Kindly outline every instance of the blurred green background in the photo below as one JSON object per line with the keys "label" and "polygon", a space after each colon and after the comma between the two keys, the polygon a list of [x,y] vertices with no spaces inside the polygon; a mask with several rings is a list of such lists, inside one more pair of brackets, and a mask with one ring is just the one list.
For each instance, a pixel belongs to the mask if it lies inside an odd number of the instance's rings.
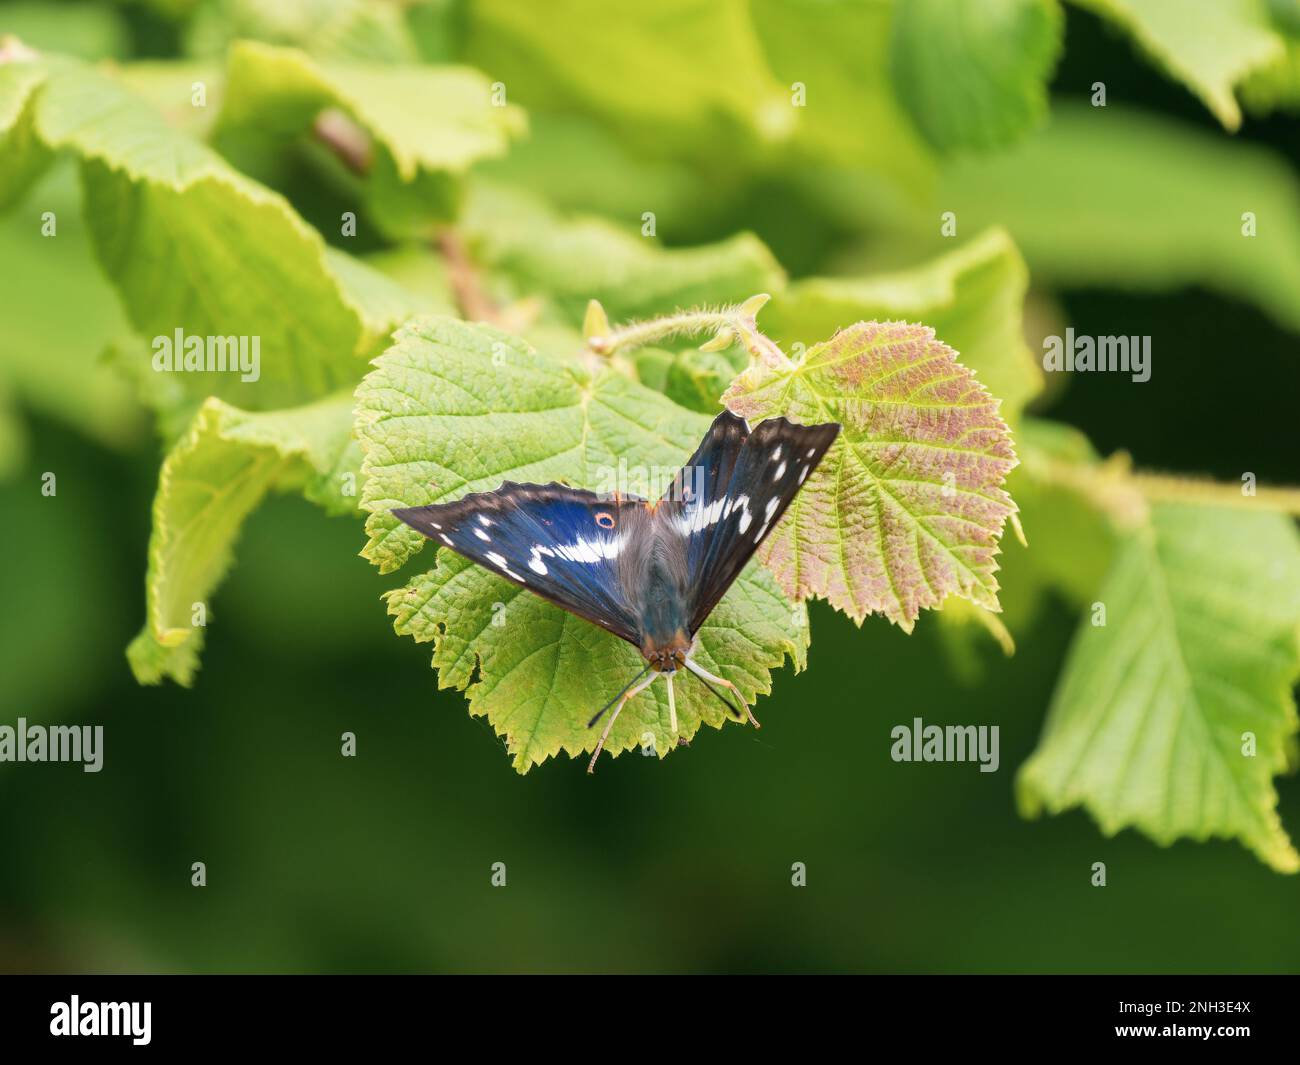
{"label": "blurred green background", "polygon": [[[1013,773],[1034,747],[1079,611],[1062,600],[1045,598],[1006,659],[991,642],[955,643],[930,614],[910,637],[878,618],[860,627],[816,603],[808,672],[783,671],[756,710],[764,729],[705,731],[691,750],[663,761],[623,757],[588,778],[579,762],[553,762],[518,777],[486,722],[468,718],[462,694],[436,691],[427,648],[394,637],[378,595],[398,583],[360,559],[361,521],[326,517],[300,498],[272,497],[246,524],[233,571],[215,601],[202,670],[193,689],[137,686],[122,654],[144,615],[142,579],[159,450],[146,418],[116,396],[70,413],[60,407],[59,372],[104,374],[104,397],[118,387],[80,348],[117,313],[114,293],[66,264],[86,249],[41,244],[20,212],[0,220],[0,308],[6,360],[29,367],[13,388],[25,439],[0,487],[6,546],[0,558],[0,658],[5,720],[105,724],[105,769],[86,775],[75,766],[0,764],[0,967],[7,970],[350,971],[1294,971],[1300,968],[1300,878],[1277,876],[1235,843],[1157,845],[1131,831],[1106,839],[1082,811],[1026,823],[1014,808]],[[1080,333],[1155,336],[1155,375],[1139,389],[1114,375],[1075,375],[1037,411],[1085,429],[1102,454],[1122,447],[1149,468],[1298,481],[1298,339],[1251,303],[1197,288],[1151,293],[1104,283],[1053,288],[1062,316]],[[685,244],[751,227],[796,277],[850,260],[916,259],[911,248],[866,241],[815,199],[769,177],[668,239]],[[1134,56],[1131,45],[1090,14],[1067,6],[1066,46],[1052,82],[1053,104],[1086,100],[1091,86],[1227,142],[1229,136],[1193,97]],[[928,723],[1000,724],[1002,768],[891,762],[889,729],[918,715]],[[103,5],[80,21],[85,55],[164,56],[179,48],[179,31],[158,5]],[[1300,165],[1295,117],[1247,118],[1236,138]],[[1001,583],[1013,589],[1029,554],[1006,538]],[[1280,779],[1282,823],[1300,827],[1300,785]],[[40,474],[58,471],[58,496],[41,497]],[[207,863],[208,887],[190,888],[190,864]],[[339,757],[343,731],[357,733],[358,757]],[[808,887],[791,887],[791,863],[806,862]],[[492,863],[506,862],[508,886],[490,886]],[[1107,888],[1089,885],[1095,861],[1107,863]],[[68,172],[43,179],[76,196]]]}

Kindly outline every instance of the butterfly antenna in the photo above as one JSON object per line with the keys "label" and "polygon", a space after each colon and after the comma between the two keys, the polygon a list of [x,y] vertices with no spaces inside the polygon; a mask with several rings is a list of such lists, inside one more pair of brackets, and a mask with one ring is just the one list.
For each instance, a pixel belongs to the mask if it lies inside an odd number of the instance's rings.
{"label": "butterfly antenna", "polygon": [[606,704],[590,719],[587,728],[593,727],[602,716],[630,690],[652,668],[652,664],[648,664],[635,676]]}
{"label": "butterfly antenna", "polygon": [[730,713],[738,719],[742,717],[740,711],[735,708],[731,701],[724,697],[714,685],[694,670],[691,670],[717,699],[725,706]]}

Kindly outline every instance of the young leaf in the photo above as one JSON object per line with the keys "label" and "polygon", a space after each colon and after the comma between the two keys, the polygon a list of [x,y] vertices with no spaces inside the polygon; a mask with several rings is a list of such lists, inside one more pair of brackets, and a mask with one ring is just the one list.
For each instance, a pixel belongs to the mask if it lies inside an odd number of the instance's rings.
{"label": "young leaf", "polygon": [[1166,0],[1073,0],[1079,5],[1118,25],[1167,72],[1193,92],[1228,130],[1236,131],[1241,123],[1241,114],[1233,89],[1252,71],[1278,62],[1283,56],[1283,42],[1271,26],[1264,4],[1249,0],[1201,0],[1197,2],[1170,3]]}
{"label": "young leaf", "polygon": [[[851,182],[858,190],[882,184],[891,209],[901,200],[923,199],[933,188],[935,169],[933,155],[895,96],[889,75],[890,28],[899,5],[883,3],[827,3],[822,0],[752,0],[750,8],[767,59],[788,92],[784,105],[787,114],[774,110],[773,114],[792,122],[792,131],[780,154],[798,179],[821,178],[828,166],[852,168]],[[853,135],[853,130],[871,130],[871,136]]]}
{"label": "young leaf", "polygon": [[231,564],[231,548],[244,521],[271,487],[297,487],[332,513],[350,513],[357,507],[343,474],[350,473],[355,486],[360,455],[351,438],[352,399],[345,393],[312,405],[284,411],[249,413],[212,398],[202,405],[188,432],[164,459],[154,504],[146,592],[147,623],[128,649],[129,660],[138,682],[157,683],[166,676],[186,686],[192,682],[203,640],[203,628],[194,624],[195,604],[203,604],[204,616],[210,616],[207,601]]}
{"label": "young leaf", "polygon": [[595,297],[613,320],[652,315],[704,304],[737,302],[757,292],[781,288],[785,276],[769,249],[752,234],[742,233],[716,243],[668,250],[646,237],[637,236],[598,218],[563,218],[538,199],[494,183],[478,182],[472,187],[463,222],[464,231],[474,239],[477,260],[511,282],[513,296],[524,297],[545,292],[570,322],[581,325],[589,301]]}
{"label": "young leaf", "polygon": [[[24,407],[56,419],[103,444],[122,447],[139,438],[143,423],[138,407],[114,368],[102,364],[99,357],[105,345],[128,331],[116,294],[94,262],[91,246],[80,220],[81,197],[75,167],[68,161],[57,164],[36,182],[14,211],[0,219],[0,262],[12,264],[3,281],[3,326],[0,330],[0,385],[9,388]],[[51,213],[57,237],[42,236],[42,214]]]}
{"label": "young leaf", "polygon": [[[688,458],[710,421],[611,369],[588,374],[575,362],[551,361],[515,338],[486,326],[429,316],[405,324],[357,391],[357,433],[365,453],[363,502],[370,540],[362,554],[389,573],[425,545],[424,537],[393,519],[390,509],[451,500],[471,491],[496,489],[502,481],[564,481],[578,487],[607,488],[620,473],[628,491],[646,494],[651,477],[664,482]],[[398,632],[434,641],[441,686],[468,687],[472,712],[486,714],[507,742],[521,773],[553,753],[591,751],[600,731],[587,728],[587,720],[641,668],[642,657],[625,642],[440,549],[434,569],[388,597]],[[733,586],[700,636],[706,668],[733,681],[749,695],[770,690],[769,673],[789,655],[800,669],[807,644],[806,614],[783,597],[769,576],[755,567]],[[648,729],[661,756],[671,750],[665,693],[646,693],[624,710],[606,747],[613,753],[640,745]],[[720,727],[726,712],[706,690],[678,678],[680,735],[691,736],[703,721]]]}
{"label": "young leaf", "polygon": [[1002,525],[1015,508],[1001,484],[1016,461],[1007,427],[997,412],[998,404],[930,328],[921,325],[859,322],[808,350],[804,359],[786,368],[755,366],[739,376],[723,398],[729,408],[752,421],[779,415],[808,424],[838,420],[845,429],[759,552],[789,596],[798,600],[820,595],[859,622],[870,612],[881,612],[909,632],[921,608],[937,606],[953,592],[991,610],[998,610],[995,554]]}
{"label": "young leaf", "polygon": [[216,134],[219,144],[247,151],[251,144],[260,143],[259,155],[284,150],[309,131],[327,109],[334,109],[351,119],[364,142],[353,149],[362,155],[349,161],[365,183],[370,210],[396,229],[408,222],[451,217],[460,202],[457,178],[478,160],[502,155],[526,125],[522,110],[512,105],[494,106],[491,85],[485,76],[472,68],[316,61],[302,51],[245,41],[231,49],[226,88]]}
{"label": "young leaf", "polygon": [[[126,88],[161,114],[171,128],[197,140],[207,141],[220,111],[225,72],[224,65],[211,60],[183,61],[164,59],[146,59],[116,64],[113,69],[114,76]],[[204,85],[206,97],[204,106],[194,106],[195,83]]]}
{"label": "young leaf", "polygon": [[420,170],[463,173],[477,160],[505,154],[511,138],[523,132],[524,115],[516,105],[492,106],[490,82],[481,72],[465,67],[402,66],[316,61],[300,50],[244,41],[231,48],[227,81],[219,127],[226,130],[269,124],[277,137],[293,136],[306,130],[321,110],[331,106],[343,109],[388,151],[400,179],[410,182]]}
{"label": "young leaf", "polygon": [[216,0],[198,6],[185,33],[186,51],[198,56],[224,56],[233,41],[252,40],[300,47],[310,54],[324,58],[360,60],[379,63],[408,63],[416,61],[420,53],[407,21],[409,5],[391,0],[279,0],[274,4],[251,3],[246,0]]}
{"label": "young leaf", "polygon": [[655,348],[638,349],[633,357],[638,380],[661,392],[678,404],[689,409],[712,415],[718,411],[720,398],[747,361],[743,353],[734,345],[728,350],[719,351],[688,348],[674,353]]}
{"label": "young leaf", "polygon": [[268,409],[311,401],[356,381],[359,355],[368,354],[387,331],[417,304],[386,279],[327,246],[281,197],[243,176],[203,145],[171,129],[157,113],[109,77],[76,63],[48,60],[48,76],[34,103],[36,132],[47,146],[75,151],[82,157],[87,220],[102,266],[119,289],[131,323],[143,336],[172,338],[178,328],[188,337],[257,337],[261,350],[260,378],[252,385],[233,372],[178,374],[187,392],[237,398],[245,408]]}
{"label": "young leaf", "polygon": [[50,152],[34,137],[32,100],[44,80],[44,70],[38,63],[26,61],[0,61],[0,158],[5,159],[5,165],[0,171],[0,208],[7,207],[19,198],[48,164]]}
{"label": "young leaf", "polygon": [[1,35],[11,34],[25,46],[38,51],[53,51],[92,61],[108,59],[123,60],[132,52],[131,32],[127,25],[125,14],[119,6],[76,3],[15,2],[5,5]]}
{"label": "young leaf", "polygon": [[1236,837],[1272,868],[1288,873],[1300,870],[1300,859],[1280,822],[1272,777],[1283,771],[1298,727],[1292,687],[1300,673],[1300,539],[1289,517],[1193,505],[1161,505],[1153,508],[1150,527],[1141,529],[1126,542],[1096,600],[1105,607],[1104,624],[1097,624],[1095,608],[1080,626],[1038,747],[1016,779],[1019,801],[1027,816],[1084,805],[1108,835],[1133,826],[1164,845],[1178,838]]}
{"label": "young leaf", "polygon": [[1238,86],[1238,96],[1249,112],[1256,115],[1267,114],[1276,109],[1284,109],[1294,114],[1300,107],[1300,6],[1288,4],[1287,0],[1270,0],[1268,10],[1274,29],[1283,40],[1284,54],[1276,62],[1254,69]]}
{"label": "young leaf", "polygon": [[[468,60],[502,80],[525,107],[594,114],[647,156],[733,152],[785,133],[793,121],[786,88],[774,79],[755,34],[749,7],[743,0],[716,0],[704,5],[692,0],[661,0],[653,6],[594,7],[583,0],[554,0],[546,4],[521,4],[511,0],[482,0],[466,10]],[[773,126],[773,110],[782,121]]]}
{"label": "young leaf", "polygon": [[764,328],[788,349],[795,343],[829,335],[845,321],[900,319],[925,322],[961,354],[961,360],[1001,402],[1000,413],[1014,426],[1024,406],[1042,390],[1042,372],[1024,340],[1023,306],[1029,275],[1018,249],[1003,229],[990,229],[960,247],[913,270],[855,278],[808,278],[794,283],[764,314]]}
{"label": "young leaf", "polygon": [[[1292,330],[1300,330],[1300,215],[1294,174],[1282,158],[1256,146],[1229,143],[1162,118],[1146,116],[1112,103],[1105,110],[1057,104],[1048,127],[1004,153],[956,160],[945,172],[937,203],[954,212],[968,231],[993,223],[1005,224],[1023,252],[1036,278],[1068,287],[1093,285],[1144,290],[1199,284],[1257,305]],[[916,218],[917,231],[933,232],[933,214]]]}
{"label": "young leaf", "polygon": [[693,224],[706,223],[712,212],[724,209],[733,186],[723,182],[705,185],[694,178],[688,164],[663,159],[655,160],[631,153],[613,134],[590,117],[570,113],[540,114],[529,110],[529,136],[515,143],[505,157],[484,161],[474,172],[497,183],[528,190],[561,210],[586,212],[619,221],[638,220],[651,205],[669,232],[690,232]]}
{"label": "young leaf", "polygon": [[1114,558],[1116,533],[1107,512],[1056,474],[1060,466],[1082,469],[1098,465],[1099,459],[1086,437],[1071,425],[1027,417],[1016,427],[1016,446],[1020,464],[1009,476],[1007,486],[1017,504],[1018,517],[1031,539],[1028,547],[1013,537],[1008,540],[1001,558],[1001,619],[1014,635],[1028,630],[1041,603],[1053,592],[1075,609],[1093,602]]}
{"label": "young leaf", "polygon": [[956,9],[946,0],[911,0],[895,5],[890,47],[890,72],[899,97],[930,144],[943,153],[964,149],[990,150],[1012,142],[1047,117],[1047,83],[1061,49],[1064,21],[1057,0],[986,0],[967,9]]}

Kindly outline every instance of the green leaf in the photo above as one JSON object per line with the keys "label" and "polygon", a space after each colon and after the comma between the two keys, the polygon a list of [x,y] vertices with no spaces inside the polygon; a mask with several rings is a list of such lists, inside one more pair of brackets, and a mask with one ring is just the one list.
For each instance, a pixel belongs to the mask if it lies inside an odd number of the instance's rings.
{"label": "green leaf", "polygon": [[1241,125],[1241,113],[1233,89],[1252,71],[1278,62],[1283,56],[1283,42],[1271,26],[1261,0],[1072,0],[1078,5],[1114,23],[1128,33],[1167,73],[1190,89],[1227,129],[1235,131]]}
{"label": "green leaf", "polygon": [[1300,110],[1300,7],[1291,0],[1269,0],[1268,8],[1275,29],[1283,41],[1284,53],[1276,62],[1255,69],[1238,85],[1238,95],[1248,111],[1256,115],[1266,114],[1276,109],[1283,109],[1293,114]]}
{"label": "green leaf", "polygon": [[782,140],[794,121],[787,88],[773,77],[754,29],[749,4],[741,0],[660,0],[652,6],[595,7],[583,0],[553,0],[545,4],[521,4],[511,0],[479,0],[467,10],[466,58],[507,86],[512,98],[532,109],[595,115],[644,156],[703,155],[717,159],[718,154]]}
{"label": "green leaf", "polygon": [[340,107],[389,152],[400,179],[410,182],[420,170],[463,173],[476,161],[505,154],[510,138],[523,132],[524,115],[516,105],[492,106],[491,87],[485,75],[466,67],[398,66],[315,60],[300,50],[242,41],[231,48],[226,89],[219,126],[225,129],[266,124],[275,137],[293,136],[308,128],[319,112],[328,107]]}
{"label": "green leaf", "polygon": [[988,150],[1008,144],[1042,122],[1048,112],[1047,84],[1060,52],[1063,35],[1063,16],[1056,0],[985,0],[977,5],[954,5],[948,0],[913,0],[895,5],[890,50],[890,72],[899,97],[928,142],[943,154],[961,149]]}
{"label": "green leaf", "polygon": [[721,397],[737,374],[747,363],[747,357],[739,347],[734,346],[726,352],[703,351],[692,347],[673,353],[656,348],[637,349],[634,357],[637,378],[643,383],[662,392],[673,401],[688,409],[715,416],[718,411]]}
{"label": "green leaf", "polygon": [[1015,508],[1001,484],[1016,461],[1007,427],[997,412],[998,404],[927,326],[860,322],[808,350],[803,360],[786,367],[756,366],[740,375],[723,398],[729,408],[753,421],[782,414],[800,423],[841,422],[844,430],[759,552],[792,599],[821,596],[859,622],[870,612],[880,612],[910,632],[921,608],[938,606],[950,594],[959,594],[990,610],[998,610],[995,554],[1002,525]]}
{"label": "green leaf", "polygon": [[396,282],[404,292],[413,294],[420,303],[420,312],[456,316],[457,310],[450,284],[445,260],[430,248],[422,245],[408,244],[367,254],[362,261],[368,266]]}
{"label": "green leaf", "polygon": [[1042,390],[1042,372],[1024,341],[1023,305],[1028,283],[1027,269],[1017,248],[1004,231],[995,228],[978,236],[957,249],[913,270],[855,278],[811,278],[796,282],[764,311],[764,327],[786,347],[828,335],[846,321],[900,319],[927,323],[943,341],[961,353],[962,364],[974,371],[991,393],[1002,400],[1001,414],[1014,425],[1026,403]]}
{"label": "green leaf", "polygon": [[137,681],[154,684],[167,676],[186,686],[192,682],[203,640],[203,628],[193,625],[195,604],[202,604],[208,622],[212,616],[206,604],[231,564],[231,548],[246,517],[272,488],[297,489],[332,513],[355,513],[360,451],[351,437],[352,398],[346,392],[311,405],[283,411],[246,412],[213,397],[202,405],[188,431],[164,459],[154,504],[146,592],[147,623],[127,651]]}
{"label": "green leaf", "polygon": [[[471,715],[487,717],[521,773],[563,751],[573,758],[592,751],[600,730],[586,727],[591,715],[645,665],[631,645],[450,552],[439,550],[435,568],[385,596],[398,633],[434,643],[433,665],[439,672],[439,687],[466,690]],[[771,691],[771,674],[789,655],[797,671],[805,667],[809,627],[802,607],[792,607],[767,571],[752,562],[699,631],[696,658],[704,668],[737,684],[748,702]],[[659,682],[622,709],[604,749],[613,755],[640,747],[666,757],[681,739],[692,740],[703,723],[718,728],[734,720],[704,687],[683,673],[675,678],[678,733],[670,732],[666,687]]]}
{"label": "green leaf", "polygon": [[615,136],[588,117],[568,114],[539,114],[529,111],[529,136],[514,144],[504,158],[487,160],[475,170],[493,182],[528,189],[559,209],[595,213],[626,224],[640,224],[642,212],[653,208],[666,230],[689,231],[692,223],[722,206],[729,190],[721,184],[707,187],[693,177],[687,165],[667,160],[652,160],[630,153]]}
{"label": "green leaf", "polygon": [[403,63],[416,61],[419,53],[405,18],[407,4],[391,0],[278,0],[274,5],[255,0],[213,0],[201,6],[186,33],[186,49],[191,55],[210,56],[224,55],[234,40],[249,39],[300,47],[312,55],[377,62]]}
{"label": "green leaf", "polygon": [[[300,50],[242,41],[232,48],[222,110],[217,126],[218,144],[236,144],[246,153],[251,143],[262,142],[261,152],[277,152],[311,130],[323,112],[333,109],[346,115],[360,133],[359,157],[352,164],[363,171],[370,208],[395,228],[420,217],[445,218],[453,214],[460,194],[455,179],[478,160],[502,155],[526,126],[523,112],[516,106],[494,106],[491,85],[483,74],[467,67],[440,67],[315,60]],[[390,201],[402,192],[398,186],[411,186],[409,210],[396,211]]]}
{"label": "green leaf", "polygon": [[[1274,870],[1296,872],[1300,859],[1280,823],[1272,777],[1287,768],[1286,750],[1298,730],[1292,687],[1300,673],[1300,539],[1289,517],[1189,505],[1162,505],[1153,509],[1150,523],[1125,543],[1097,599],[1106,606],[1105,626],[1094,626],[1091,614],[1079,628],[1038,747],[1017,776],[1019,801],[1027,816],[1084,805],[1108,835],[1133,826],[1163,845],[1180,838],[1236,837]],[[1245,755],[1246,733],[1253,734],[1256,754]]]}
{"label": "green leaf", "polygon": [[[393,519],[390,509],[451,500],[471,491],[496,489],[505,479],[536,482],[562,480],[579,487],[605,483],[622,465],[635,491],[637,471],[674,470],[689,457],[710,420],[607,368],[589,375],[576,364],[544,358],[518,339],[486,326],[434,317],[407,322],[357,391],[357,432],[365,453],[362,507],[369,512],[365,556],[389,573],[426,544],[422,536]],[[506,741],[520,773],[562,750],[575,754],[593,749],[599,731],[586,728],[589,717],[641,667],[642,658],[630,644],[439,548],[435,568],[387,597],[399,633],[434,642],[441,687],[468,688],[471,712],[486,715]],[[769,574],[753,566],[733,587],[700,633],[702,663],[739,686],[748,698],[770,689],[770,673],[788,654],[801,669],[808,641],[806,614],[782,595]],[[672,749],[665,692],[652,690],[625,707],[605,748],[613,753],[639,746],[648,730],[661,757]],[[727,714],[706,689],[678,678],[679,736],[690,739],[702,722],[720,727]]]}
{"label": "green leaf", "polygon": [[0,63],[0,155],[6,162],[0,173],[0,208],[7,207],[19,198],[49,163],[50,153],[34,136],[32,102],[45,77],[44,68],[35,62],[11,61]]}
{"label": "green leaf", "polygon": [[[965,231],[1004,222],[1024,254],[1035,277],[1066,286],[1098,285],[1146,290],[1200,284],[1259,305],[1284,325],[1300,331],[1300,205],[1295,176],[1283,160],[1264,149],[1234,143],[1111,104],[1104,109],[1058,105],[1045,131],[996,156],[961,159],[946,172],[937,203],[954,212]],[[1243,236],[1244,212],[1255,216],[1257,236]],[[925,232],[933,232],[933,215],[916,219]]]}
{"label": "green leaf", "polygon": [[281,197],[240,174],[204,145],[170,128],[160,115],[107,76],[74,63],[49,61],[49,75],[36,100],[36,131],[48,146],[74,151],[82,157],[87,220],[101,265],[118,288],[132,326],[146,337],[172,337],[178,328],[188,337],[257,337],[260,343],[260,379],[251,385],[229,371],[177,374],[188,395],[236,398],[247,409],[273,409],[314,400],[358,380],[361,356],[371,353],[394,324],[421,305],[385,278],[327,246]]}
{"label": "green leaf", "polygon": [[612,319],[646,316],[704,304],[738,302],[755,293],[781,288],[785,276],[767,247],[751,234],[743,233],[716,243],[667,250],[648,237],[636,236],[599,218],[564,218],[535,198],[491,182],[474,184],[462,226],[473,239],[477,261],[508,280],[515,298],[544,293],[571,324],[581,325],[589,299],[599,299]]}
{"label": "green leaf", "polygon": [[[114,76],[129,90],[161,114],[169,126],[193,138],[206,141],[219,114],[224,86],[225,66],[214,61],[140,60],[114,66]],[[204,106],[194,106],[196,84],[202,84]]]}
{"label": "green leaf", "polygon": [[785,90],[784,110],[772,109],[772,115],[788,122],[797,87],[804,87],[802,104],[793,108],[792,129],[780,155],[798,176],[818,175],[825,166],[852,168],[851,180],[858,189],[879,183],[890,204],[922,198],[932,190],[935,175],[934,158],[895,95],[889,76],[891,24],[896,15],[896,5],[872,0],[829,3],[819,0],[753,0],[750,8],[768,60]]}
{"label": "green leaf", "polygon": [[[42,416],[55,418],[101,444],[121,448],[138,439],[145,424],[141,412],[115,371],[99,361],[104,346],[128,331],[114,291],[96,265],[80,214],[81,198],[73,165],[68,161],[55,165],[0,222],[0,262],[22,266],[7,270],[0,293],[0,390],[11,391],[16,402]],[[46,213],[52,215],[54,235],[43,235]]]}
{"label": "green leaf", "polygon": [[1028,630],[1047,595],[1057,593],[1073,610],[1093,601],[1115,555],[1115,533],[1107,512],[1093,499],[1080,492],[1057,472],[1062,466],[1072,470],[1095,466],[1097,458],[1088,440],[1077,430],[1065,424],[1027,417],[1017,425],[1016,442],[1020,465],[1010,474],[1007,486],[1017,504],[1019,520],[1028,538],[1028,547],[1010,537],[1001,556],[1001,590],[1002,620],[1014,635]]}
{"label": "green leaf", "polygon": [[51,2],[39,0],[18,0],[4,5],[0,34],[12,34],[28,47],[41,51],[49,50],[90,60],[125,57],[130,49],[130,35],[120,10],[114,5],[91,2]]}

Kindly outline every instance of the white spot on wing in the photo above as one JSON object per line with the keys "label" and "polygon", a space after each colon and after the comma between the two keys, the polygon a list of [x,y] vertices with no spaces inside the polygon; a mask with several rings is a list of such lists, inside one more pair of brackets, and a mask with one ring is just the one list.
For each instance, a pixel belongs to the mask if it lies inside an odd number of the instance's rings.
{"label": "white spot on wing", "polygon": [[787,463],[783,461],[779,465],[776,470],[773,479],[776,480],[780,480],[784,475],[787,468]]}
{"label": "white spot on wing", "polygon": [[740,532],[744,533],[752,522],[752,515],[749,510],[748,505],[748,496],[743,495],[737,498],[737,504],[742,510],[738,526]]}
{"label": "white spot on wing", "polygon": [[506,559],[497,552],[488,552],[485,557],[495,565],[507,576],[521,583],[527,584],[525,579],[511,570]]}
{"label": "white spot on wing", "polygon": [[452,540],[444,533],[440,534],[440,538],[448,547],[453,546]]}
{"label": "white spot on wing", "polygon": [[798,479],[798,483],[801,484],[805,481],[810,471],[810,466],[805,464],[801,469]]}
{"label": "white spot on wing", "polygon": [[476,536],[482,540],[489,543],[491,538],[481,529],[475,529],[474,531]]}
{"label": "white spot on wing", "polygon": [[783,445],[778,445],[771,457],[771,461],[776,462],[780,461],[783,451]]}
{"label": "white spot on wing", "polygon": [[554,552],[546,552],[568,561],[594,564],[606,559],[613,559],[621,552],[622,538],[615,538],[591,540],[580,536],[574,543],[557,546]]}
{"label": "white spot on wing", "polygon": [[679,533],[684,536],[689,536],[715,524],[729,513],[730,505],[726,498],[722,497],[705,506],[695,507],[678,518],[675,524]]}

